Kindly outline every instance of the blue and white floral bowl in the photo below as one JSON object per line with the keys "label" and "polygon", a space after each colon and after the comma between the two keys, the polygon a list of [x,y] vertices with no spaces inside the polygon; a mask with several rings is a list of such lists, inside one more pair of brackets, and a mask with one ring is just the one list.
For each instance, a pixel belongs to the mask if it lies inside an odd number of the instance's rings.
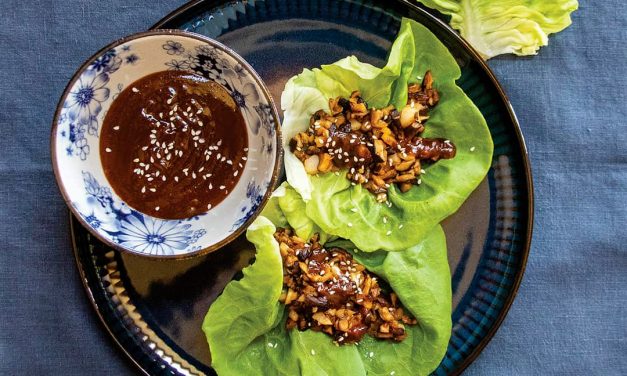
{"label": "blue and white floral bowl", "polygon": [[[277,112],[269,92],[257,74],[241,57],[225,46],[208,38],[191,33],[169,30],[163,30],[136,34],[115,42],[95,54],[79,69],[66,88],[58,106],[52,128],[51,144],[53,165],[59,187],[69,207],[91,233],[104,242],[117,249],[137,254],[169,258],[183,258],[216,250],[237,237],[259,213],[268,199],[278,176],[281,156],[279,120]],[[248,160],[238,184],[224,200],[205,214],[181,220],[164,220],[141,213],[126,205],[112,189],[104,174],[99,152],[99,135],[103,121],[109,107],[118,94],[133,82],[149,74],[169,69],[183,70],[199,74],[220,84],[228,91],[239,106],[246,122],[249,144]]]}

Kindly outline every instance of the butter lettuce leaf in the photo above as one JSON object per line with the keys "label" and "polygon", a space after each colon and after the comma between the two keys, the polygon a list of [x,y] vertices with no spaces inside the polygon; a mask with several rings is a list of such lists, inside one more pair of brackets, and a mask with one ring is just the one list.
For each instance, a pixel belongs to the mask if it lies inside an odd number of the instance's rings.
{"label": "butter lettuce leaf", "polygon": [[265,217],[278,227],[290,227],[295,231],[296,235],[303,239],[310,239],[315,233],[319,234],[319,241],[323,244],[328,240],[332,240],[335,238],[322,231],[306,214],[306,205],[299,193],[286,182],[283,182],[272,194],[261,215]]}
{"label": "butter lettuce leaf", "polygon": [[259,217],[248,230],[247,237],[255,245],[257,252],[255,262],[243,270],[243,278],[229,283],[219,298],[211,306],[202,325],[210,347],[213,366],[219,375],[366,375],[427,375],[436,368],[444,355],[451,332],[451,286],[444,233],[438,225],[420,244],[398,253],[380,252],[365,254],[352,250],[352,243],[343,241],[352,253],[370,269],[386,280],[394,290],[403,304],[418,320],[418,325],[408,326],[408,337],[400,343],[381,341],[367,336],[357,345],[336,346],[328,335],[317,332],[285,329],[285,307],[278,302],[282,286],[282,267],[278,244],[273,236],[276,226],[265,217]]}
{"label": "butter lettuce leaf", "polygon": [[563,30],[571,24],[570,14],[578,8],[578,0],[554,0],[550,1],[542,0],[417,0],[425,5],[451,17],[450,24],[456,30],[486,59],[502,54],[531,55],[536,54],[539,48],[548,44],[548,35]]}
{"label": "butter lettuce leaf", "polygon": [[[473,103],[455,83],[462,73],[454,58],[442,43],[425,27],[409,19],[403,19],[399,33],[391,49],[386,66],[381,69],[349,57],[317,69],[305,70],[288,82],[282,96],[282,107],[286,113],[283,124],[286,170],[287,180],[306,202],[306,213],[323,232],[350,240],[360,249],[367,252],[380,250],[395,251],[405,250],[421,241],[437,224],[457,210],[485,176],[491,164],[493,144],[485,119]],[[310,116],[319,109],[328,109],[328,99],[339,95],[347,96],[354,90],[360,90],[368,104],[380,108],[391,103],[398,107],[404,106],[407,99],[407,83],[419,81],[427,69],[432,71],[435,86],[441,94],[440,103],[432,110],[423,135],[427,137],[440,137],[452,140],[457,147],[457,156],[449,160],[442,160],[425,167],[420,186],[416,186],[406,193],[402,193],[393,185],[388,191],[390,206],[376,202],[374,195],[359,185],[351,186],[343,171],[338,175],[330,173],[311,177],[305,172],[303,164],[291,153],[287,144],[294,135],[307,129]]]}
{"label": "butter lettuce leaf", "polygon": [[289,226],[289,224],[285,214],[284,213],[279,204],[279,199],[286,195],[286,188],[287,184],[283,183],[273,192],[265,206],[260,215],[266,218],[272,222],[276,227],[285,227]]}

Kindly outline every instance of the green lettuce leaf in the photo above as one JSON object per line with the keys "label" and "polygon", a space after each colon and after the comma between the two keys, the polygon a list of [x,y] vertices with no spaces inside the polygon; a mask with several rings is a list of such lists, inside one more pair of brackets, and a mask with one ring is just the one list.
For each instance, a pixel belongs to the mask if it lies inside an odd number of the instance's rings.
{"label": "green lettuce leaf", "polygon": [[258,217],[247,231],[247,237],[255,246],[257,251],[255,263],[244,269],[242,279],[228,284],[222,294],[211,306],[204,320],[202,327],[207,337],[212,357],[213,366],[222,375],[234,374],[245,375],[262,372],[266,374],[278,374],[282,361],[274,357],[278,352],[269,351],[267,344],[275,338],[282,339],[282,333],[277,327],[282,320],[283,310],[278,300],[282,289],[282,261],[277,243],[273,237],[275,226],[266,217]]}
{"label": "green lettuce leaf", "polygon": [[306,207],[305,203],[299,194],[287,182],[283,182],[272,194],[261,215],[265,217],[278,227],[291,227],[296,233],[296,235],[303,239],[310,239],[316,232],[320,236],[319,240],[323,245],[327,240],[334,239],[320,229],[305,213]]}
{"label": "green lettuce leaf", "polygon": [[[408,337],[401,343],[386,342],[367,337],[357,345],[336,346],[328,336],[320,332],[291,330],[285,330],[285,307],[278,302],[282,286],[282,267],[278,244],[273,236],[276,226],[265,217],[259,217],[248,230],[247,236],[257,249],[256,261],[243,271],[243,279],[229,283],[220,297],[211,306],[202,325],[212,353],[212,365],[220,375],[366,375],[427,375],[437,367],[445,352],[451,331],[451,288],[444,233],[438,225],[420,244],[400,253],[379,252],[368,254],[354,253],[357,258],[387,281],[397,294],[404,305],[418,320],[419,324],[408,328]],[[349,248],[353,245],[345,242]]]}
{"label": "green lettuce leaf", "polygon": [[287,219],[279,204],[279,199],[285,195],[287,184],[284,183],[280,186],[273,192],[265,206],[260,215],[270,220],[275,226],[280,227],[285,227],[289,226]]}
{"label": "green lettuce leaf", "polygon": [[[368,252],[379,250],[398,251],[406,249],[419,242],[441,221],[456,211],[486,175],[492,159],[493,145],[485,120],[474,104],[455,83],[461,73],[456,61],[443,44],[425,27],[411,20],[403,19],[399,33],[391,49],[386,66],[380,69],[359,61],[353,56],[319,69],[305,70],[288,82],[282,96],[282,106],[285,112],[283,124],[286,174],[288,182],[306,200],[306,214],[326,233],[351,240],[358,248]],[[457,145],[457,156],[425,167],[426,172],[421,178],[422,184],[403,194],[394,186],[387,190],[391,206],[377,203],[373,195],[359,185],[352,186],[345,176],[345,170],[340,174],[307,175],[302,164],[289,150],[287,143],[297,133],[307,129],[311,114],[322,108],[328,109],[328,98],[348,95],[357,88],[370,106],[381,107],[393,102],[399,108],[406,103],[408,82],[419,81],[426,70],[431,70],[435,84],[441,95],[440,103],[432,111],[424,133],[424,137],[441,137],[451,139]]]}
{"label": "green lettuce leaf", "polygon": [[554,0],[550,1],[542,0],[417,0],[425,5],[451,17],[450,24],[453,28],[458,30],[465,39],[486,59],[502,54],[531,55],[536,54],[539,48],[548,44],[548,35],[563,30],[571,24],[570,14],[578,8],[578,0]]}
{"label": "green lettuce leaf", "polygon": [[282,186],[285,191],[284,195],[278,198],[279,205],[285,216],[291,228],[293,228],[297,235],[303,239],[310,239],[317,232],[320,236],[320,241],[323,245],[327,241],[328,235],[319,228],[305,213],[306,209],[306,205],[298,193],[286,182]]}

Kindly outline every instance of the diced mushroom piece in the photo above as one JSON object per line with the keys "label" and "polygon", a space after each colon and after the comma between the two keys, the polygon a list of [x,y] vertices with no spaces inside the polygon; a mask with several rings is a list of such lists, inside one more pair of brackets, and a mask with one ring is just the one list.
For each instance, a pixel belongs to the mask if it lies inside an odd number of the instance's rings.
{"label": "diced mushroom piece", "polygon": [[413,170],[416,175],[420,175],[422,170],[421,165],[421,164],[420,160],[416,160],[413,167]]}
{"label": "diced mushroom piece", "polygon": [[288,255],[289,247],[287,244],[283,243],[281,243],[279,248],[280,250],[280,254],[284,257],[286,257]]}
{"label": "diced mushroom piece", "polygon": [[301,138],[301,134],[299,133],[291,139],[289,143],[290,149],[293,153],[296,149],[297,150],[303,146],[302,140]]}
{"label": "diced mushroom piece", "polygon": [[364,295],[368,295],[370,293],[370,289],[372,285],[372,278],[369,277],[365,279],[363,284],[361,288]]}
{"label": "diced mushroom piece", "polygon": [[418,112],[418,108],[407,105],[401,110],[400,119],[400,124],[402,128],[405,128],[411,126],[413,122],[414,124],[416,113]]}
{"label": "diced mushroom piece", "polygon": [[351,130],[353,131],[357,131],[361,129],[362,127],[362,123],[359,121],[355,119],[351,119],[350,122],[351,126]]}
{"label": "diced mushroom piece", "polygon": [[364,114],[368,111],[364,102],[359,102],[356,100],[351,99],[350,104],[351,110],[353,113]]}
{"label": "diced mushroom piece", "polygon": [[396,165],[395,168],[398,171],[405,171],[411,168],[413,165],[415,161],[416,160],[406,160]]}
{"label": "diced mushroom piece", "polygon": [[346,123],[346,119],[344,115],[340,114],[335,117],[335,125],[339,127],[340,126],[344,125]]}
{"label": "diced mushroom piece", "polygon": [[354,149],[354,153],[357,158],[361,159],[365,162],[369,163],[372,157],[370,150],[364,145],[362,144],[358,144]]}
{"label": "diced mushroom piece", "polygon": [[[382,174],[378,176],[384,180],[387,180],[393,178],[397,175],[397,171],[394,169],[392,168],[388,170],[383,174]],[[393,162],[390,162],[390,165],[393,165]],[[390,159],[391,158],[388,158],[388,162]],[[394,159],[391,160],[394,161]]]}
{"label": "diced mushroom piece", "polygon": [[374,145],[375,153],[380,159],[380,160],[385,162],[387,159],[387,153],[385,145],[383,141],[379,140],[374,140]]}
{"label": "diced mushroom piece", "polygon": [[298,313],[292,309],[290,309],[288,315],[289,319],[293,320],[294,321],[298,321],[299,317],[298,318]]}
{"label": "diced mushroom piece", "polygon": [[330,171],[332,167],[332,159],[333,159],[330,155],[326,153],[322,153],[320,156],[319,163],[317,167],[318,171],[323,173],[326,172]]}
{"label": "diced mushroom piece", "polygon": [[382,135],[381,137],[384,142],[391,147],[394,148],[399,144],[392,134],[391,130],[387,127],[382,129]]}
{"label": "diced mushroom piece", "polygon": [[340,319],[342,320],[338,320],[338,322],[337,329],[338,329],[344,332],[348,331],[349,327],[349,321],[345,319]]}
{"label": "diced mushroom piece", "polygon": [[413,170],[412,172],[407,174],[401,175],[396,178],[397,182],[403,183],[405,182],[409,182],[415,179],[415,177],[413,174]]}
{"label": "diced mushroom piece", "polygon": [[315,138],[315,143],[316,147],[320,148],[324,146],[326,141],[327,140],[323,137],[319,136]]}
{"label": "diced mushroom piece", "polygon": [[380,325],[379,330],[382,333],[389,333],[390,331],[390,327],[388,323],[387,322]]}
{"label": "diced mushroom piece", "polygon": [[295,299],[296,299],[298,295],[295,291],[290,288],[287,293],[284,304],[288,305],[289,304]]}
{"label": "diced mushroom piece", "polygon": [[328,119],[321,119],[319,122],[320,126],[324,128],[329,129],[333,123]]}
{"label": "diced mushroom piece", "polygon": [[389,155],[388,158],[388,165],[391,167],[396,165],[400,163],[401,161],[400,157],[398,153],[394,153],[396,154]]}
{"label": "diced mushroom piece", "polygon": [[385,321],[394,321],[394,317],[392,315],[386,307],[380,307],[378,310],[378,312],[381,318]]}
{"label": "diced mushroom piece", "polygon": [[382,110],[377,109],[373,109],[370,113],[370,122],[376,126],[379,121],[383,117],[383,113]]}
{"label": "diced mushroom piece", "polygon": [[339,104],[339,97],[337,98],[333,98],[329,99],[329,107],[334,115],[342,112],[344,110],[343,109]]}
{"label": "diced mushroom piece", "polygon": [[422,88],[421,84],[415,83],[408,85],[408,94],[414,94],[419,92],[423,89]]}
{"label": "diced mushroom piece", "polygon": [[409,183],[401,183],[399,186],[400,191],[403,193],[407,192],[412,188],[413,184]]}
{"label": "diced mushroom piece", "polygon": [[313,313],[312,318],[315,320],[320,324],[323,325],[333,325],[333,323],[327,315],[321,312],[318,312],[314,314]]}
{"label": "diced mushroom piece", "polygon": [[385,183],[385,181],[378,176],[376,175],[372,175],[371,178],[375,184],[379,187],[384,187]]}

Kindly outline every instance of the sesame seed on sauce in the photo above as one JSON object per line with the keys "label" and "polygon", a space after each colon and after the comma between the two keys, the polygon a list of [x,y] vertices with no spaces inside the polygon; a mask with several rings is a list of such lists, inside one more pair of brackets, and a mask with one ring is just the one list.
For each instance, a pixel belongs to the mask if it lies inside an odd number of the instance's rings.
{"label": "sesame seed on sauce", "polygon": [[[100,152],[105,174],[113,189],[129,206],[143,213],[165,219],[182,219],[201,214],[214,207],[234,188],[241,176],[247,160],[248,144],[244,119],[237,105],[221,86],[203,78],[186,72],[174,71],[162,71],[142,78],[121,92],[113,102],[102,125]],[[213,188],[213,183],[218,183],[224,195],[208,194]]]}

